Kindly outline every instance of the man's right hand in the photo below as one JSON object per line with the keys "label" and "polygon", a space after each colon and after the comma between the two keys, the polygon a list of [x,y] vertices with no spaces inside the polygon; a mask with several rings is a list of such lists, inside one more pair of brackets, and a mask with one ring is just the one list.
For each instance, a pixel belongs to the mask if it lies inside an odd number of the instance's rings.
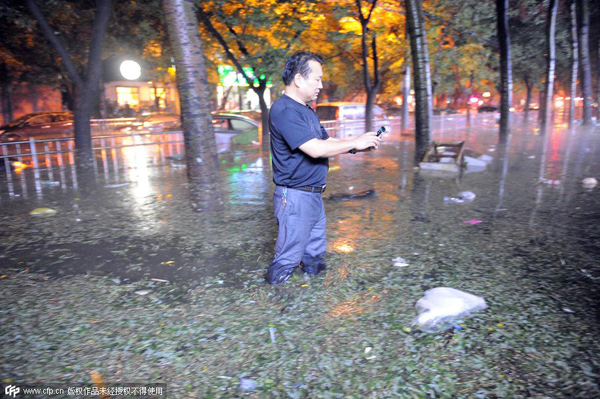
{"label": "man's right hand", "polygon": [[371,131],[364,134],[360,136],[353,140],[355,147],[356,152],[369,150],[378,148],[381,142],[381,138],[376,135],[376,132]]}

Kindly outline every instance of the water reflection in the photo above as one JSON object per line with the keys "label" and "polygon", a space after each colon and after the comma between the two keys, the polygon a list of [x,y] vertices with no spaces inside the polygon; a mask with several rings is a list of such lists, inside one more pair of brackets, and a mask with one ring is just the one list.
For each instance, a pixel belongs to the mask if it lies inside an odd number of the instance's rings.
{"label": "water reflection", "polygon": [[[213,185],[190,183],[186,175],[182,144],[169,137],[141,137],[124,139],[106,138],[98,146],[96,167],[85,175],[77,170],[67,154],[42,156],[38,170],[28,167],[3,175],[0,185],[0,199],[5,211],[17,215],[26,214],[33,203],[61,207],[57,219],[42,222],[15,217],[8,227],[22,244],[28,242],[25,233],[46,223],[63,234],[56,246],[78,254],[79,260],[59,259],[55,267],[78,263],[78,267],[102,267],[99,262],[113,262],[118,270],[161,278],[192,278],[198,273],[213,274],[221,280],[236,275],[261,274],[272,253],[276,228],[270,205],[273,187],[269,154],[256,147],[237,148],[219,155],[218,181]],[[508,144],[498,145],[498,131],[493,115],[472,115],[472,128],[467,132],[464,118],[454,115],[436,119],[434,139],[442,141],[467,141],[467,148],[494,157],[494,162],[484,171],[450,179],[427,178],[413,169],[414,139],[395,130],[388,133],[380,151],[332,158],[325,200],[328,222],[329,253],[337,259],[353,259],[363,267],[390,267],[390,259],[416,252],[433,251],[430,244],[452,251],[465,249],[465,258],[472,244],[497,230],[509,235],[519,231],[534,235],[549,229],[583,240],[595,233],[585,230],[580,234],[581,224],[592,216],[596,197],[580,188],[580,179],[600,174],[596,130],[557,124],[546,136],[540,136],[533,123],[526,127],[517,117]],[[24,257],[32,262],[47,263],[57,255],[41,245],[17,252],[8,240],[1,249],[10,257]],[[478,196],[472,204],[444,205],[443,197],[456,195],[459,191],[472,191]],[[339,202],[327,199],[333,196],[354,194],[371,189],[376,195]],[[475,219],[483,220],[482,225],[472,226],[462,222]],[[161,262],[172,261],[178,267],[168,271]],[[560,181],[559,185],[537,183],[548,180]]]}

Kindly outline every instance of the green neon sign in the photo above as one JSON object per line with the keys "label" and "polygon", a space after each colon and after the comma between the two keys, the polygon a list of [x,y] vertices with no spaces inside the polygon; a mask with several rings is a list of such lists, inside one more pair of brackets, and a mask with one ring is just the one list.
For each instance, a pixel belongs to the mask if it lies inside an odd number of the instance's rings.
{"label": "green neon sign", "polygon": [[[219,65],[217,68],[219,76],[220,81],[223,86],[244,86],[249,87],[248,83],[242,74],[237,73],[237,69],[231,66],[227,65]],[[252,68],[248,67],[243,67],[244,72],[248,76],[254,76]],[[267,81],[267,87],[272,87],[272,81],[270,77]],[[254,85],[258,86],[259,82],[259,79],[254,79]],[[262,74],[258,77],[261,79],[264,79],[266,75]]]}

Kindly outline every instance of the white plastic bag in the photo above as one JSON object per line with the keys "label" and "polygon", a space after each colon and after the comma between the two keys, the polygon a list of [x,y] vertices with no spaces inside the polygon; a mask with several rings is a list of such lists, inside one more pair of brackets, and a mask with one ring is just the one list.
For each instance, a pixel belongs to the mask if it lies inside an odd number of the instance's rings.
{"label": "white plastic bag", "polygon": [[453,320],[467,315],[474,311],[485,309],[487,306],[484,298],[473,295],[453,288],[443,287],[436,287],[425,292],[425,296],[419,299],[415,305],[418,315],[412,324],[417,326],[424,331],[437,331],[445,328],[451,325]]}

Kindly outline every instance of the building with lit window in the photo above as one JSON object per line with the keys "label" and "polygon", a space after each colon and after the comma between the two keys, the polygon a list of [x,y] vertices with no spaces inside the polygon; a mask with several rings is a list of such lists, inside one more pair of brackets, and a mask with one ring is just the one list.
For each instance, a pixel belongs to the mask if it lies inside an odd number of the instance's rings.
{"label": "building with lit window", "polygon": [[107,117],[124,116],[130,116],[135,113],[146,112],[164,112],[178,114],[180,108],[175,79],[175,70],[170,68],[161,74],[140,61],[121,57],[106,59],[103,64],[103,105]]}

